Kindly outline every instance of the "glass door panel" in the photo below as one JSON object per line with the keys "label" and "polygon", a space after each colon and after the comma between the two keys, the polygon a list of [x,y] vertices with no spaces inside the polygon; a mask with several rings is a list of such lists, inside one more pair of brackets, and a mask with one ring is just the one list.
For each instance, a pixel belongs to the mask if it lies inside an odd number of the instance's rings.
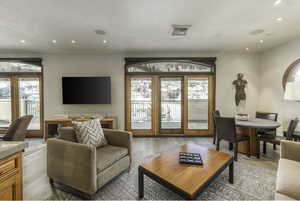
{"label": "glass door panel", "polygon": [[30,124],[28,129],[31,130],[39,130],[41,129],[40,120],[40,82],[39,78],[20,78],[18,79],[19,101],[19,113],[20,117],[26,115],[33,115],[33,118]]}
{"label": "glass door panel", "polygon": [[0,77],[0,128],[8,128],[12,120],[12,109],[11,111],[12,106],[11,87],[11,82],[9,78],[6,78]]}
{"label": "glass door panel", "polygon": [[180,77],[168,77],[166,78],[161,78],[160,81],[160,129],[170,130],[175,129],[182,129],[182,78]]}
{"label": "glass door panel", "polygon": [[131,110],[131,129],[134,130],[148,130],[152,129],[152,78],[131,78],[130,83],[131,92],[130,90],[131,98],[131,106],[130,104]]}
{"label": "glass door panel", "polygon": [[196,78],[191,77],[189,78],[188,79],[188,129],[195,130],[207,130],[209,126],[208,123],[208,108],[209,108],[208,104],[209,82],[208,78],[199,78],[201,77]]}

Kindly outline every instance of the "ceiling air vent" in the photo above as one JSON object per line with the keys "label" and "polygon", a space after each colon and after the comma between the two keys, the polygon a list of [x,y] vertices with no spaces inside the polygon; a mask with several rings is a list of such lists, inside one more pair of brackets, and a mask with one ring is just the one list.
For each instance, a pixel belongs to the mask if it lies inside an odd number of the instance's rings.
{"label": "ceiling air vent", "polygon": [[94,30],[95,33],[99,35],[105,35],[107,33],[105,31],[100,29],[98,29]]}
{"label": "ceiling air vent", "polygon": [[190,25],[172,25],[172,31],[171,35],[174,36],[183,36],[187,35],[187,33],[188,29],[192,26]]}

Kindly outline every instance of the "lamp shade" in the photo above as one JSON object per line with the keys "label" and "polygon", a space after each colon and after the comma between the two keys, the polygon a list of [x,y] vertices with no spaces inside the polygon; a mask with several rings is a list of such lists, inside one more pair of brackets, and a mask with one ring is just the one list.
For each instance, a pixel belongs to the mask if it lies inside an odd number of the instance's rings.
{"label": "lamp shade", "polygon": [[284,95],[284,99],[287,100],[300,101],[300,82],[288,82],[286,85],[286,87]]}

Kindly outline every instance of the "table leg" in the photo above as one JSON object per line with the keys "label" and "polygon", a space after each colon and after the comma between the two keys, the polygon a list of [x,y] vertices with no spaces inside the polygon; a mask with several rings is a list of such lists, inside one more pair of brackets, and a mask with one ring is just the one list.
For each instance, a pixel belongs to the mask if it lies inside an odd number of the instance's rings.
{"label": "table leg", "polygon": [[138,190],[139,198],[143,198],[144,196],[144,175],[143,171],[141,167],[139,167],[138,170]]}
{"label": "table leg", "polygon": [[234,163],[232,160],[232,162],[229,166],[229,181],[232,185],[234,182]]}
{"label": "table leg", "polygon": [[[243,128],[242,131],[243,131],[243,135],[247,135],[250,136],[250,150],[251,156],[257,156],[257,143],[256,128]],[[239,153],[248,154],[248,144],[245,140],[244,142],[240,142],[238,147],[238,151]]]}
{"label": "table leg", "polygon": [[45,127],[44,132],[44,141],[46,142],[48,138],[48,124],[46,121],[44,124],[44,129]]}

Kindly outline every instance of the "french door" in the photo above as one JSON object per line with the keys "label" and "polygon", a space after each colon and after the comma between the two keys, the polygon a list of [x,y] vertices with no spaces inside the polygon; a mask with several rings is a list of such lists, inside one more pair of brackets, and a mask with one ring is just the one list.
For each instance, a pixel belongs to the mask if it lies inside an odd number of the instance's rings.
{"label": "french door", "polygon": [[26,135],[33,136],[41,136],[43,128],[42,111],[42,77],[39,75],[12,75],[2,76],[1,74],[0,79],[0,126],[2,134],[9,126],[12,121],[22,116],[27,115],[33,115],[33,118],[28,128],[28,131]]}
{"label": "french door", "polygon": [[136,135],[212,135],[212,118],[211,114],[214,107],[214,75],[126,75],[126,129],[131,131]]}
{"label": "french door", "polygon": [[181,76],[177,77],[170,76],[166,77],[159,77],[159,100],[158,102],[159,106],[159,134],[183,134],[183,83],[184,77]]}

